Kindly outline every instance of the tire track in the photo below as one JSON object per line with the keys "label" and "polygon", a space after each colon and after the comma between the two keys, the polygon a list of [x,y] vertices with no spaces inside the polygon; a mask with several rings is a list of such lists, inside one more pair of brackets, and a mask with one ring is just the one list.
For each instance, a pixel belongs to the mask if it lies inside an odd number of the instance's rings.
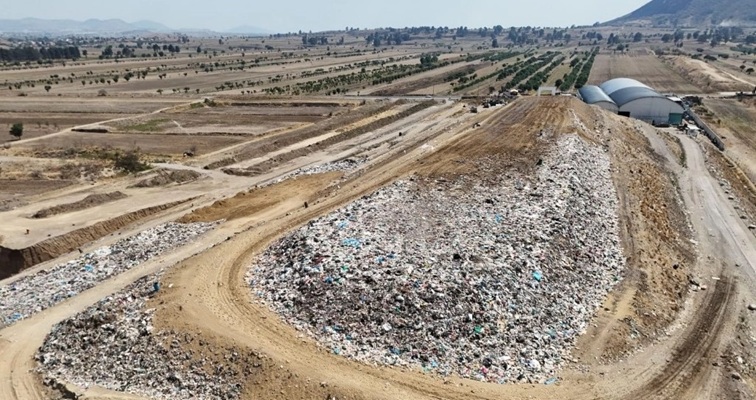
{"label": "tire track", "polygon": [[659,398],[689,398],[688,394],[696,390],[697,386],[703,383],[710,370],[707,366],[711,358],[715,356],[715,351],[725,325],[725,320],[730,310],[735,310],[736,284],[731,278],[726,277],[718,281],[713,291],[708,297],[699,317],[679,346],[675,350],[672,360],[667,365],[662,372],[640,388],[623,398],[629,400]]}

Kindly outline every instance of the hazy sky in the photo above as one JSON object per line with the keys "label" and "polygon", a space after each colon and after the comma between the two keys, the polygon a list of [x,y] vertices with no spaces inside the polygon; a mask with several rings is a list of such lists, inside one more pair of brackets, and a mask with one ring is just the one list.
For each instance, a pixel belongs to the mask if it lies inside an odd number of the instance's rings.
{"label": "hazy sky", "polygon": [[380,0],[376,1],[334,0],[269,0],[265,1],[247,0],[129,0],[123,1],[101,0],[43,0],[21,1],[4,0],[0,17],[11,19],[29,17],[57,19],[119,18],[129,22],[145,19],[163,23],[173,28],[202,28],[222,30],[242,25],[251,25],[275,32],[341,29],[347,27],[398,27],[426,25],[456,27],[462,25],[472,27],[500,25],[506,26],[562,26],[591,24],[597,21],[606,21],[630,12],[650,0],[517,0]]}

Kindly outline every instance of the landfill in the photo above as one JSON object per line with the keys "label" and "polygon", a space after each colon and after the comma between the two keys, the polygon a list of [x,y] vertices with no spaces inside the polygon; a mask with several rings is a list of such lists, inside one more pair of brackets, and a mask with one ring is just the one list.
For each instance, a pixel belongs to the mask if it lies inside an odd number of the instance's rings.
{"label": "landfill", "polygon": [[41,375],[44,383],[53,388],[67,382],[85,390],[95,385],[106,389],[159,399],[192,399],[229,400],[239,398],[245,374],[230,366],[231,363],[244,363],[250,370],[257,357],[244,357],[235,350],[222,349],[220,360],[198,355],[185,347],[197,339],[190,334],[180,335],[170,331],[156,332],[152,324],[154,309],[146,309],[147,300],[159,290],[160,273],[142,278],[122,291],[101,301],[83,312],[54,326],[36,355],[38,366],[37,370]]}
{"label": "landfill", "polygon": [[0,287],[0,328],[10,325],[44,310],[95,286],[97,283],[124,272],[148,260],[187,243],[216,226],[216,223],[199,223],[183,224],[170,222],[155,227],[118,241],[110,246],[103,246],[90,253],[86,253],[71,261],[53,266]]}
{"label": "landfill", "polygon": [[[618,233],[617,196],[612,182],[610,159],[603,148],[587,143],[575,135],[562,135],[531,174],[509,171],[489,180],[470,176],[449,179],[414,176],[395,183],[308,224],[271,245],[252,265],[246,277],[257,301],[281,315],[283,319],[333,353],[373,365],[389,365],[497,383],[555,383],[561,366],[570,360],[570,350],[612,288],[622,277],[624,262]],[[499,159],[480,160],[480,167],[500,171]]]}
{"label": "landfill", "polygon": [[350,172],[367,163],[368,158],[363,156],[361,157],[354,157],[326,163],[314,165],[298,169],[292,172],[261,186],[262,187],[273,185],[295,177],[318,174],[332,172]]}

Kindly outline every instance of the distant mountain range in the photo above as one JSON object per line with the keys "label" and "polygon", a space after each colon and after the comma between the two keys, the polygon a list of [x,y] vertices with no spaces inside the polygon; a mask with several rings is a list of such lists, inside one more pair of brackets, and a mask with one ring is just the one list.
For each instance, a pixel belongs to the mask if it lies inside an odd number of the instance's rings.
{"label": "distant mountain range", "polygon": [[632,13],[608,22],[604,25],[625,25],[699,27],[724,26],[756,26],[756,1],[752,0],[653,0]]}
{"label": "distant mountain range", "polygon": [[89,19],[85,21],[67,20],[53,20],[33,18],[26,18],[22,19],[0,19],[0,33],[61,35],[72,34],[97,34],[101,35],[118,34],[171,33],[175,32],[190,33],[222,33],[256,35],[267,34],[266,30],[250,26],[243,26],[222,32],[214,32],[210,30],[193,28],[187,29],[174,29],[157,22],[145,20],[131,23],[118,19]]}

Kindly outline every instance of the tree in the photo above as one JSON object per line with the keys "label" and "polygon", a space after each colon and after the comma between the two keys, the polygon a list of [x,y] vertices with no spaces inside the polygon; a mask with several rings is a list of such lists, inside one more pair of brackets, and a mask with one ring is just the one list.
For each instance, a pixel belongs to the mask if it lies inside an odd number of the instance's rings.
{"label": "tree", "polygon": [[633,40],[635,42],[641,42],[643,39],[643,34],[639,32],[635,34]]}
{"label": "tree", "polygon": [[84,55],[84,57],[88,57],[88,51],[86,50],[82,50],[82,55]]}
{"label": "tree", "polygon": [[10,134],[18,139],[20,139],[23,133],[24,128],[23,123],[14,123],[11,127],[9,132]]}
{"label": "tree", "polygon": [[45,88],[44,89],[48,92],[52,89],[52,86],[48,85],[47,85],[43,87]]}
{"label": "tree", "polygon": [[745,72],[750,75],[755,71],[753,67],[749,67],[751,68],[748,68]]}
{"label": "tree", "polygon": [[499,43],[497,38],[494,38],[492,41],[492,46],[493,48],[497,48],[499,47]]}
{"label": "tree", "polygon": [[157,92],[161,95],[162,95],[164,90],[162,89],[158,89]]}
{"label": "tree", "polygon": [[140,158],[139,149],[138,149],[127,152],[125,155],[116,154],[114,165],[115,168],[123,171],[129,173],[135,173],[143,171],[148,169],[151,167],[149,165],[141,161]]}

